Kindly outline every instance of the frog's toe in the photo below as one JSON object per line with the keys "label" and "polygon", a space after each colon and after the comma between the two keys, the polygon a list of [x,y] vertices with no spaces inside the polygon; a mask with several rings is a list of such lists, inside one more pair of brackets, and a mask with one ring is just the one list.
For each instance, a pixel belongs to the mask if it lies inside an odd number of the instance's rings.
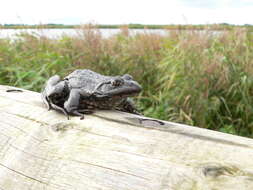
{"label": "frog's toe", "polygon": [[79,116],[84,117],[84,114],[83,114],[76,110],[73,111],[69,114],[71,114],[75,116]]}

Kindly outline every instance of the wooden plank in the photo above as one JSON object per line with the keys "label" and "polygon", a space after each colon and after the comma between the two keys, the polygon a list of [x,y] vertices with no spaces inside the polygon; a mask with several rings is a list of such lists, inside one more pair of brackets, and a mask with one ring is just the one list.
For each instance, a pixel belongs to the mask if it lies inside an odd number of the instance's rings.
{"label": "wooden plank", "polygon": [[15,87],[0,86],[0,190],[28,189],[33,190],[123,190],[155,190],[182,189],[191,190],[195,189],[204,190],[232,189],[253,190],[253,141],[250,139],[185,125],[163,121],[158,121],[147,118],[126,113],[109,111],[98,111],[94,114],[86,116],[84,120],[80,120],[79,117],[71,117],[69,121],[64,115],[55,111],[47,111],[42,102],[39,93],[24,90],[19,91],[5,92]]}

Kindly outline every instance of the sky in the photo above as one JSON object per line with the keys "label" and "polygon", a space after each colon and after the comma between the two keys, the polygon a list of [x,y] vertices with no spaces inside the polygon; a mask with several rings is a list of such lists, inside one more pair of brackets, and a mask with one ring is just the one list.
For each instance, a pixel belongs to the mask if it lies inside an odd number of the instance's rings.
{"label": "sky", "polygon": [[39,0],[2,0],[0,8],[0,24],[43,24],[50,23],[73,24],[85,24],[89,23],[100,24],[128,24],[132,23],[147,24],[205,24],[222,23],[237,24],[241,25],[246,24],[253,24],[253,0]]}

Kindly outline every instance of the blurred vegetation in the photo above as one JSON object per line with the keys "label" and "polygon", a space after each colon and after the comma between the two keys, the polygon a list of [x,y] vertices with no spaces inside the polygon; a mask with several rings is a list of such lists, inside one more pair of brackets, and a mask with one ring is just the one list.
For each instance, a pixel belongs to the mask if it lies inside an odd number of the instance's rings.
{"label": "blurred vegetation", "polygon": [[108,38],[104,38],[97,27],[91,25],[81,26],[76,31],[78,35],[74,36],[63,36],[57,39],[50,39],[42,35],[23,33],[16,38],[10,39],[0,39],[0,83],[24,88],[40,92],[42,87],[47,79],[54,74],[65,76],[74,70],[87,68],[106,75],[117,75],[129,73],[143,86],[143,92],[136,98],[138,106],[146,116],[203,127],[220,131],[249,137],[253,137],[253,35],[247,27],[234,28],[230,30],[216,31],[209,27],[202,31],[182,30],[169,30],[166,36],[147,32],[131,36],[128,27],[122,27],[121,32]]}

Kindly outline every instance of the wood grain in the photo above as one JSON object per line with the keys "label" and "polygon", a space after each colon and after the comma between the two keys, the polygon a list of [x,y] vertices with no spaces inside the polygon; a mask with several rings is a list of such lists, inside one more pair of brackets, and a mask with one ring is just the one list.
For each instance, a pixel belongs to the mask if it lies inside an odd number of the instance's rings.
{"label": "wood grain", "polygon": [[220,190],[232,189],[253,190],[253,143],[252,139],[235,136],[195,127],[153,119],[115,111],[96,111],[95,114],[85,116],[85,120],[80,120],[79,117],[71,117],[69,121],[64,115],[55,111],[47,111],[41,100],[39,93],[29,91],[21,89],[23,91],[12,90],[17,88],[6,86],[0,86],[0,190],[122,190]]}

